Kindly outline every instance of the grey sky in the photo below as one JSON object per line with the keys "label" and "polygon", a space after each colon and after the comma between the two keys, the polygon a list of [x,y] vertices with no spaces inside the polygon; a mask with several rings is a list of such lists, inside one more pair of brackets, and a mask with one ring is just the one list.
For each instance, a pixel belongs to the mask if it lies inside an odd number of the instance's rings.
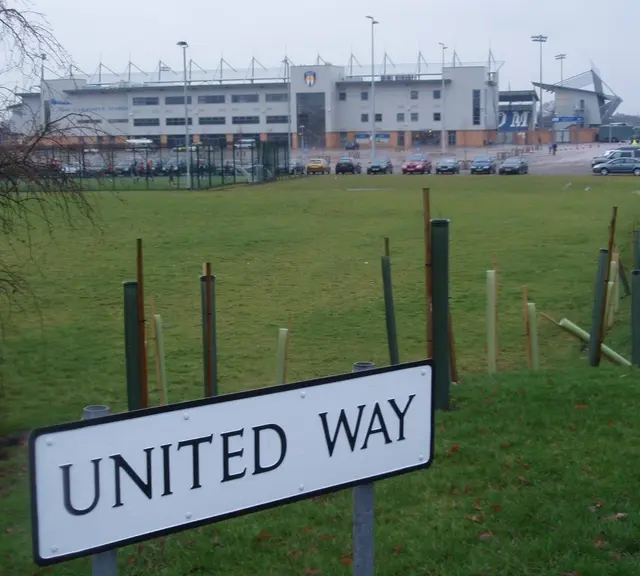
{"label": "grey sky", "polygon": [[181,53],[175,44],[180,39],[190,43],[190,57],[204,69],[215,69],[221,55],[235,68],[247,68],[253,56],[267,67],[278,67],[286,49],[293,62],[298,65],[313,63],[317,54],[334,64],[346,64],[352,50],[362,65],[370,63],[370,26],[364,15],[372,14],[381,22],[376,28],[376,61],[381,62],[385,49],[395,63],[415,62],[419,48],[429,63],[442,59],[438,41],[457,51],[462,62],[485,62],[491,45],[496,60],[506,62],[500,73],[501,89],[531,89],[531,81],[539,78],[539,46],[529,41],[532,34],[548,35],[543,58],[543,82],[557,82],[560,78],[560,65],[553,57],[560,52],[568,54],[564,64],[564,78],[588,70],[591,59],[599,69],[604,80],[624,101],[619,111],[640,114],[640,92],[638,88],[638,73],[627,65],[636,60],[628,52],[636,46],[640,6],[638,0],[619,0],[615,2],[615,16],[594,0],[483,0],[455,0],[420,2],[412,0],[323,0],[308,3],[289,0],[244,0],[240,2],[213,0],[108,0],[32,0],[34,7],[46,15],[58,39],[72,55],[79,68],[92,75],[101,60],[116,72],[124,72],[129,58],[144,70],[153,71],[160,58],[174,69],[181,69]]}

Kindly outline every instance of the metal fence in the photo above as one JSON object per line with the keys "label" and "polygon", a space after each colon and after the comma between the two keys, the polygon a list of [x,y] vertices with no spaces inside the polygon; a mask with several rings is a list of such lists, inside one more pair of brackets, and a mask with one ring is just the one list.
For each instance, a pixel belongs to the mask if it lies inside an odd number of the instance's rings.
{"label": "metal fence", "polygon": [[185,148],[152,147],[144,148],[117,145],[95,148],[85,146],[73,146],[41,148],[36,152],[41,162],[51,169],[60,170],[77,181],[84,190],[112,189],[116,190],[154,189],[158,190],[179,189],[209,189],[236,184],[250,184],[274,181],[278,179],[293,176],[286,143],[256,142],[254,146],[240,147],[236,145],[192,145],[189,150]]}

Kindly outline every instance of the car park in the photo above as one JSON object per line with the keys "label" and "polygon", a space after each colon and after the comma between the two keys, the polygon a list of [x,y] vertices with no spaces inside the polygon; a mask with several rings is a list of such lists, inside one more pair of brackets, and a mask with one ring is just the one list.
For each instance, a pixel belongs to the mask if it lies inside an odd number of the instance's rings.
{"label": "car park", "polygon": [[476,156],[472,161],[470,169],[470,174],[496,174],[496,162],[494,158],[487,156]]}
{"label": "car park", "polygon": [[361,174],[362,169],[360,164],[350,157],[343,157],[338,160],[335,167],[335,174]]}
{"label": "car park", "polygon": [[421,154],[413,154],[402,164],[402,174],[430,174],[432,170],[432,163],[427,157]]}
{"label": "car park", "polygon": [[504,162],[500,165],[499,170],[499,174],[528,174],[529,168],[527,161],[521,157],[511,157],[504,160]]}
{"label": "car park", "polygon": [[622,174],[640,176],[640,159],[636,158],[622,157],[624,158],[615,158],[603,163],[594,165],[592,169],[594,173],[597,173],[605,176],[611,174]]}
{"label": "car park", "polygon": [[393,174],[393,166],[389,158],[378,158],[373,160],[372,160],[367,168],[367,174]]}
{"label": "car park", "polygon": [[327,161],[323,158],[316,158],[308,160],[306,167],[306,172],[308,175],[313,174],[330,174],[331,170],[329,165]]}
{"label": "car park", "polygon": [[435,171],[436,174],[460,174],[460,162],[455,158],[441,158],[436,162]]}

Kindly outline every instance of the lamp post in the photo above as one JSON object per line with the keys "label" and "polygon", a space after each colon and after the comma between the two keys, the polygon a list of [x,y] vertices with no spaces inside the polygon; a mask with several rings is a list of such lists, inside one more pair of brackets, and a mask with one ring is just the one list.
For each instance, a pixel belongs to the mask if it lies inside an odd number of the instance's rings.
{"label": "lamp post", "polygon": [[445,52],[447,47],[444,43],[440,42],[439,44],[442,49],[442,73],[441,96],[442,107],[441,108],[441,151],[443,155],[446,153],[447,145],[448,143],[446,138],[445,121],[445,78],[444,74],[445,62]]}
{"label": "lamp post", "polygon": [[184,87],[184,97],[185,141],[186,163],[187,190],[191,188],[191,166],[189,128],[188,101],[188,91],[187,68],[187,53],[188,43],[184,41],[180,41],[176,45],[182,48],[183,52]]}
{"label": "lamp post", "polygon": [[375,159],[376,146],[375,121],[376,114],[375,109],[375,54],[374,31],[375,25],[379,23],[373,16],[369,15],[365,17],[371,21],[371,109],[372,113],[371,122],[371,161]]}
{"label": "lamp post", "polygon": [[539,79],[540,85],[540,115],[539,128],[543,128],[543,99],[542,76],[542,45],[547,41],[548,37],[543,35],[531,35],[531,41],[539,43],[539,71],[540,75]]}
{"label": "lamp post", "polygon": [[560,64],[560,85],[563,85],[563,79],[564,81],[563,74],[563,63],[564,59],[568,56],[564,53],[560,53],[562,54],[557,54],[555,57],[556,60],[559,60]]}
{"label": "lamp post", "polygon": [[43,52],[40,56],[41,60],[40,81],[40,91],[41,123],[42,131],[46,130],[47,122],[46,114],[45,91],[45,62],[47,55]]}

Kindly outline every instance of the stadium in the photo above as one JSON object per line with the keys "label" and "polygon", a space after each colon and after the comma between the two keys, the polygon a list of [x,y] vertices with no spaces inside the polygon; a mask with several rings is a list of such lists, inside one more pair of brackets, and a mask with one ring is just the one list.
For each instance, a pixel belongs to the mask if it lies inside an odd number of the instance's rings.
{"label": "stadium", "polygon": [[[534,90],[499,91],[500,64],[490,52],[484,63],[462,63],[455,52],[451,63],[427,63],[420,52],[414,63],[395,65],[385,52],[382,64],[363,67],[352,54],[347,65],[334,65],[318,57],[313,65],[297,66],[286,57],[279,68],[266,68],[254,58],[247,69],[235,69],[222,58],[215,70],[205,70],[191,60],[183,70],[175,71],[161,61],[154,72],[146,73],[130,61],[124,73],[118,75],[101,63],[93,75],[70,73],[65,77],[48,77],[44,65],[39,90],[17,94],[20,102],[12,107],[12,132],[26,135],[43,120],[64,123],[66,118],[74,117],[64,134],[70,135],[70,144],[120,144],[131,138],[151,140],[155,145],[170,148],[184,145],[187,130],[191,142],[225,147],[246,139],[290,145],[295,150],[370,147],[374,113],[376,145],[404,150],[422,146],[440,146],[443,134],[448,146],[477,147],[494,143],[517,144],[538,144],[550,142],[593,141],[598,127],[608,119],[622,100],[617,96],[603,94],[599,75],[591,70],[561,84],[534,84],[541,90],[552,92],[559,99],[563,122],[548,127],[539,123],[539,98]],[[594,92],[584,89],[587,75],[595,87]],[[371,91],[373,72],[375,100]]]}

